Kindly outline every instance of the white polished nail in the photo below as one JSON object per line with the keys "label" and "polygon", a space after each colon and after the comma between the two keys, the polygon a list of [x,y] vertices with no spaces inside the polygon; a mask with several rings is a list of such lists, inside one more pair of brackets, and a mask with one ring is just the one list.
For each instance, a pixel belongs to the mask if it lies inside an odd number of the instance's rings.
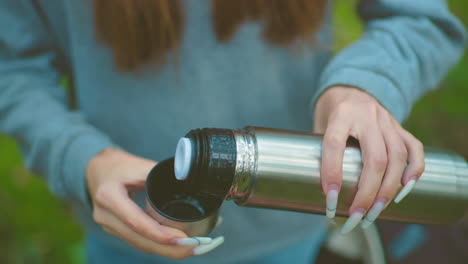
{"label": "white polished nail", "polygon": [[394,200],[395,203],[398,203],[403,199],[411,192],[414,187],[416,183],[416,180],[413,179],[407,182],[407,183],[402,189],[399,193]]}
{"label": "white polished nail", "polygon": [[218,216],[218,218],[214,228],[213,229],[213,230],[218,228],[223,222],[224,221],[222,216]]}
{"label": "white polished nail", "polygon": [[338,224],[336,220],[336,218],[330,218],[329,217],[328,222],[331,226],[337,226]]}
{"label": "white polished nail", "polygon": [[206,245],[198,246],[194,248],[193,249],[192,253],[194,254],[192,255],[201,255],[211,251],[222,244],[224,241],[224,237],[222,236],[215,238],[210,244]]}
{"label": "white polished nail", "polygon": [[328,189],[328,191],[326,199],[326,214],[328,218],[333,218],[335,217],[338,199],[338,186],[335,184],[331,184]]}
{"label": "white polished nail", "polygon": [[382,198],[383,199],[378,199],[376,203],[373,206],[368,212],[366,216],[363,220],[361,224],[361,227],[365,229],[366,228],[370,226],[378,217],[385,207],[386,199]]}
{"label": "white polished nail", "polygon": [[341,234],[343,235],[348,233],[352,231],[359,223],[362,219],[364,215],[364,209],[360,209],[362,208],[358,209],[350,216],[342,227],[340,231]]}
{"label": "white polished nail", "polygon": [[210,244],[213,240],[212,238],[208,237],[191,237],[187,238],[182,238],[174,239],[173,241],[175,245],[186,246],[191,246],[206,245]]}

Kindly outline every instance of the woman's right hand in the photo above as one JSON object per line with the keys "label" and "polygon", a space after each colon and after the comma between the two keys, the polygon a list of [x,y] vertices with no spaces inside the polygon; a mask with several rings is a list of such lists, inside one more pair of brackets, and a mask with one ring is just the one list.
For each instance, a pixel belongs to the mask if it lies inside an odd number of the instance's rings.
{"label": "woman's right hand", "polygon": [[196,239],[188,238],[185,233],[177,229],[162,225],[157,222],[143,211],[130,197],[130,192],[143,189],[147,174],[156,165],[155,161],[138,157],[118,149],[108,148],[99,153],[90,160],[86,169],[86,182],[93,206],[93,218],[105,231],[122,239],[132,246],[148,254],[155,254],[175,259],[180,259],[205,253],[219,246],[223,241],[222,237],[212,240],[208,238]]}

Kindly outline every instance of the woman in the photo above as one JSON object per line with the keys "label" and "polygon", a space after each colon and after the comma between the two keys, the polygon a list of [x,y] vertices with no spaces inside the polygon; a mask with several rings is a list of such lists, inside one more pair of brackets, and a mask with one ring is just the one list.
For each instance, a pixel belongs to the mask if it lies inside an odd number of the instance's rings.
{"label": "woman", "polygon": [[[427,90],[433,88],[460,56],[464,42],[463,26],[448,12],[445,1],[365,0],[360,2],[358,13],[366,24],[363,37],[331,59],[327,47],[331,45],[328,2],[324,0],[257,1],[131,0],[107,1],[35,0],[2,1],[0,8],[0,128],[18,139],[27,167],[45,177],[54,193],[75,203],[86,231],[88,263],[283,263],[311,263],[326,233],[325,217],[287,212],[242,208],[226,203],[221,212],[225,219],[214,235],[225,235],[225,244],[209,254],[180,261],[175,260],[205,253],[221,243],[222,237],[197,247],[179,230],[160,225],[149,217],[136,203],[141,203],[141,192],[147,172],[158,161],[172,156],[178,138],[191,129],[201,127],[238,128],[249,125],[311,131],[324,133],[321,175],[323,192],[328,198],[329,217],[333,217],[341,182],[341,162],[346,141],[350,135],[360,141],[364,165],[358,189],[349,210],[350,217],[341,231],[348,232],[364,219],[363,226],[374,221],[380,211],[392,201],[400,186],[406,186],[396,200],[401,200],[421,174],[424,166],[422,145],[398,124],[409,114],[411,104]],[[61,73],[70,75],[76,94],[77,111],[66,108],[65,92],[58,86]],[[129,192],[135,192],[134,200],[130,199]]]}

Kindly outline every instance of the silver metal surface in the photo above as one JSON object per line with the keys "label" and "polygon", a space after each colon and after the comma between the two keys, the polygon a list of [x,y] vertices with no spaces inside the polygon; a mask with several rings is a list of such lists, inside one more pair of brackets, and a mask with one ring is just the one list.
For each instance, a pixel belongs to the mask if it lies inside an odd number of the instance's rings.
{"label": "silver metal surface", "polygon": [[[325,214],[325,197],[321,190],[320,181],[321,137],[317,135],[265,128],[249,127],[242,130],[236,131],[236,138],[238,161],[233,185],[227,198],[236,200],[237,205],[279,209]],[[464,159],[457,154],[428,148],[425,151],[425,170],[411,193],[399,204],[391,203],[387,209],[382,212],[380,218],[416,223],[437,224],[442,224],[455,222],[463,216],[468,204],[468,166]],[[349,147],[345,150],[343,162],[343,181],[336,215],[347,216],[347,211],[353,199],[362,167],[360,149],[353,147]]]}
{"label": "silver metal surface", "polygon": [[248,196],[254,183],[255,178],[251,174],[256,171],[257,159],[256,155],[257,151],[256,148],[255,137],[247,131],[234,131],[234,133],[236,144],[236,159],[235,176],[226,199],[234,199],[239,202],[243,202],[241,201]]}
{"label": "silver metal surface", "polygon": [[213,230],[216,225],[219,215],[218,211],[210,216],[205,218],[198,221],[187,221],[183,222],[179,221],[175,221],[164,216],[160,214],[152,207],[148,201],[146,203],[146,212],[154,219],[160,224],[178,229],[182,231],[190,237],[202,237],[206,236]]}

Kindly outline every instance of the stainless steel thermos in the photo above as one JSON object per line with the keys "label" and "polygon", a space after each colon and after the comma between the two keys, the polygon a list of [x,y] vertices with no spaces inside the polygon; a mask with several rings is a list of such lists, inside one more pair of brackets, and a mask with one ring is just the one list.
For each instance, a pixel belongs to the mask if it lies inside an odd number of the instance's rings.
{"label": "stainless steel thermos", "polygon": [[[244,206],[288,210],[320,214],[326,214],[325,199],[320,186],[321,136],[306,133],[256,127],[247,127],[238,130],[222,129],[198,129],[190,131],[178,144],[175,159],[175,175],[179,180],[183,179],[192,192],[200,193],[217,201],[221,199],[234,200],[237,205]],[[462,218],[468,205],[468,167],[466,161],[458,154],[430,148],[425,148],[425,170],[411,193],[399,204],[391,203],[379,218],[416,223],[433,224],[445,224],[454,222]],[[362,167],[361,153],[357,146],[348,146],[345,151],[343,163],[343,181],[336,215],[347,216],[347,211],[353,199]]]}

